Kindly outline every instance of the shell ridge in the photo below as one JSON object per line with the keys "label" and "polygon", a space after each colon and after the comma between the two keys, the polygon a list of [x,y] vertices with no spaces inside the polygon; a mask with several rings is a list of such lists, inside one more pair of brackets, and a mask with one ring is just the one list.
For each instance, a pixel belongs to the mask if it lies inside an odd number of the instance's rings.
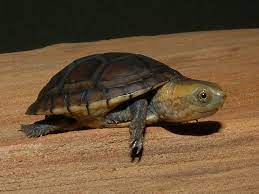
{"label": "shell ridge", "polygon": [[71,114],[72,113],[70,109],[71,104],[70,103],[70,97],[69,93],[68,93],[64,95],[64,103],[68,112]]}
{"label": "shell ridge", "polygon": [[126,59],[132,56],[133,55],[129,53],[125,53],[125,55],[123,56],[121,56],[111,60],[111,62],[114,62]]}
{"label": "shell ridge", "polygon": [[53,114],[54,104],[54,96],[50,96],[51,104],[50,109],[50,113]]}
{"label": "shell ridge", "polygon": [[97,59],[101,62],[100,66],[97,68],[95,72],[91,78],[92,82],[93,82],[93,86],[96,87],[98,84],[98,79],[99,81],[105,69],[106,67],[107,69],[107,64],[109,64],[108,61],[108,59],[101,55],[99,55],[95,58]]}

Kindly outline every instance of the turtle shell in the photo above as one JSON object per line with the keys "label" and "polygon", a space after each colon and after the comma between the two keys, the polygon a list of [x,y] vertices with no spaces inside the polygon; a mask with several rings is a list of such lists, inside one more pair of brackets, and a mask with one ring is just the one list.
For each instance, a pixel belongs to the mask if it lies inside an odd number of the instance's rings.
{"label": "turtle shell", "polygon": [[159,87],[167,82],[173,77],[181,77],[181,74],[160,62],[140,54],[122,53],[106,53],[102,54],[98,54],[85,57],[76,60],[67,66],[51,78],[51,79],[47,84],[40,92],[37,99],[27,110],[26,114],[38,115],[65,114],[73,114],[99,116],[103,115],[122,103],[128,100],[144,94]]}

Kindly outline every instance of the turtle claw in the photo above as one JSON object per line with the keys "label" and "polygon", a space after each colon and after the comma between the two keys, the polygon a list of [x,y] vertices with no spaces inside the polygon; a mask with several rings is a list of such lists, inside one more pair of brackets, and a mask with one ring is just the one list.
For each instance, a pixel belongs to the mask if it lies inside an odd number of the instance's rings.
{"label": "turtle claw", "polygon": [[133,162],[135,158],[138,157],[140,161],[140,157],[141,158],[143,151],[143,142],[140,140],[135,140],[131,142],[131,157]]}
{"label": "turtle claw", "polygon": [[141,151],[143,148],[143,143],[142,142],[134,141],[132,144],[131,148],[133,149],[131,150],[136,150],[136,155],[138,155]]}
{"label": "turtle claw", "polygon": [[108,115],[105,120],[106,123],[109,124],[117,124],[120,122],[114,118],[113,118],[109,115]]}

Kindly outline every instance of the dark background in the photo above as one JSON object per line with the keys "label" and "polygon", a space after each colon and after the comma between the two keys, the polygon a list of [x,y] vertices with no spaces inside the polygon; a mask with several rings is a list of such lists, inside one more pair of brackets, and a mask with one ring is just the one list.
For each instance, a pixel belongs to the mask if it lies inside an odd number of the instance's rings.
{"label": "dark background", "polygon": [[37,48],[56,43],[65,42],[75,42],[90,41],[120,37],[140,35],[150,35],[194,31],[242,28],[252,28],[259,27],[259,1],[247,0],[238,1],[227,0],[223,1],[215,0],[205,0],[201,1],[197,0],[148,0],[140,0],[136,1],[124,0],[113,1],[105,0],[43,1],[32,0],[18,1],[6,1],[2,0],[0,3],[0,52],[10,52]]}

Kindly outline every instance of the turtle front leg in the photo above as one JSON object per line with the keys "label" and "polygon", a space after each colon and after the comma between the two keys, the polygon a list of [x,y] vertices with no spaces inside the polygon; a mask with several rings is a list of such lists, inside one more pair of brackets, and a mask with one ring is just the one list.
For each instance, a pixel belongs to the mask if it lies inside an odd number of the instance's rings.
{"label": "turtle front leg", "polygon": [[146,99],[141,99],[134,102],[134,103],[130,105],[130,111],[133,118],[129,126],[130,130],[131,151],[131,156],[133,159],[137,156],[141,157],[141,156],[143,149],[144,132],[145,126],[145,122],[146,120],[148,103]]}
{"label": "turtle front leg", "polygon": [[105,123],[112,126],[113,123],[116,126],[123,126],[120,124],[124,123],[129,122],[130,134],[131,155],[133,159],[137,156],[141,156],[141,155],[143,148],[143,142],[146,117],[147,115],[148,103],[146,99],[140,99],[135,101],[126,108],[122,110],[115,111],[108,114],[105,119]]}

